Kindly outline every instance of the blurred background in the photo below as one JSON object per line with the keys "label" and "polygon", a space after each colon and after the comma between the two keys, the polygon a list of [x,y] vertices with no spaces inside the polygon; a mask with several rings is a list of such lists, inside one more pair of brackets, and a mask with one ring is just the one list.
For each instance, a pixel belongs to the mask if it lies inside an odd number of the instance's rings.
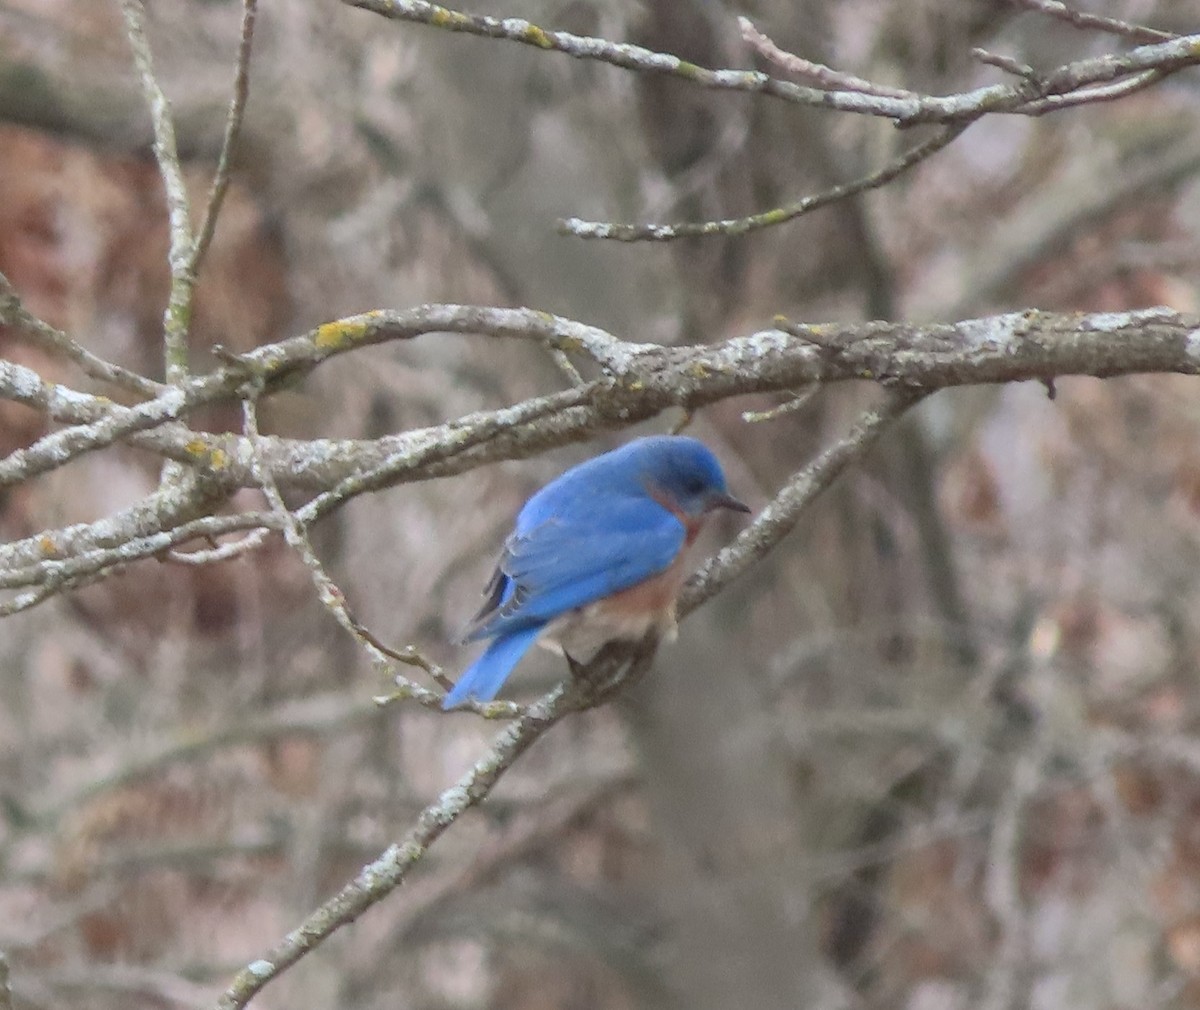
{"label": "blurred background", "polygon": [[[434,848],[412,881],[265,990],[255,1007],[623,1008],[1139,1008],[1200,1007],[1200,584],[1200,407],[1195,379],[1157,376],[941,393],[894,430],[867,464],[848,474],[756,572],[694,615],[645,681],[616,705],[561,724]],[[655,343],[712,342],[766,326],[777,312],[799,320],[952,320],[1013,309],[1122,310],[1159,304],[1195,312],[1200,271],[1200,102],[1188,72],[1122,101],[1038,118],[992,117],[892,186],[756,235],[662,245],[590,244],[556,234],[556,217],[667,221],[735,216],[771,207],[868,172],[921,138],[887,123],[695,88],[543,52],[391,22],[328,0],[272,0],[260,9],[246,126],[235,178],[197,296],[193,366],[208,369],[215,342],[240,351],[352,312],[436,301],[533,306]],[[0,623],[0,933],[18,1008],[165,1008],[201,1004],[392,840],[485,749],[496,727],[370,700],[387,688],[316,600],[303,565],[278,543],[236,561],[195,569],[150,562]],[[32,310],[109,359],[158,376],[167,235],[161,189],[117,4],[80,0],[0,0],[0,266]],[[469,8],[664,50],[708,66],[753,66],[735,23],[745,13],[782,47],[877,81],[944,94],[1004,79],[969,55],[978,45],[1045,69],[1127,44],[991,0],[761,0],[737,7],[718,0],[512,1]],[[618,439],[357,499],[314,530],[316,547],[361,619],[385,642],[414,644],[456,672],[472,654],[446,644],[472,611],[515,509],[545,479]],[[543,351],[517,343],[434,336],[342,357],[264,407],[264,429],[294,436],[379,436],[562,387],[563,378]],[[234,0],[154,0],[149,33],[197,200],[206,191],[223,127],[241,8]],[[774,420],[745,424],[740,413],[779,402],[753,398],[705,411],[691,428],[718,451],[736,493],[758,507],[877,393],[843,385]],[[0,535],[9,539],[109,514],[153,488],[158,461],[126,450],[98,453],[0,497]],[[1195,30],[1198,7],[1169,0],[1114,0],[1091,8],[1175,31]],[[39,415],[0,403],[0,452],[28,444],[44,430]],[[0,329],[0,353],[57,380],[77,376]],[[519,698],[547,688],[564,670],[547,655],[509,684]],[[236,427],[236,415],[214,409],[197,423]],[[738,528],[734,519],[703,542],[710,551]]]}

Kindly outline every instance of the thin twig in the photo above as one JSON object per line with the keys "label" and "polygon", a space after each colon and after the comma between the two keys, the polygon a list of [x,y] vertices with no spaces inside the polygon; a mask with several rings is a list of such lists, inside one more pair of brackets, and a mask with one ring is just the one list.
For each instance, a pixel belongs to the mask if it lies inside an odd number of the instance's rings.
{"label": "thin twig", "polygon": [[[542,735],[569,713],[592,707],[601,696],[585,679],[564,682],[526,708],[520,717],[498,735],[492,747],[454,784],[423,810],[412,828],[371,863],[363,867],[351,881],[264,954],[241,970],[215,1005],[216,1010],[240,1010],[270,982],[329,938],[332,934],[397,889],[428,849],[462,814],[485,799],[509,767]],[[642,649],[619,657],[627,679],[643,673],[654,653]],[[598,658],[588,669],[602,662]]]}
{"label": "thin twig", "polygon": [[544,29],[524,19],[472,15],[423,0],[342,0],[346,5],[368,10],[389,18],[428,25],[443,30],[505,40],[609,64],[626,70],[668,75],[700,87],[764,94],[798,104],[890,119],[906,128],[923,122],[948,124],[977,118],[988,113],[1024,113],[1031,101],[1053,94],[1061,94],[1150,69],[1170,71],[1200,64],[1200,34],[1170,38],[1120,54],[1111,54],[1066,64],[1042,76],[1039,80],[993,85],[947,96],[914,94],[897,97],[855,89],[833,90],[802,86],[758,71],[705,68],[668,53],[657,52],[635,45]]}
{"label": "thin twig", "polygon": [[1104,16],[1078,11],[1057,0],[1011,0],[1018,6],[1040,12],[1083,29],[1093,29],[1143,42],[1153,43],[1178,38],[1177,34],[1163,31]]}
{"label": "thin twig", "polygon": [[912,148],[880,169],[858,179],[800,199],[788,205],[740,218],[677,224],[637,224],[587,221],[577,218],[570,218],[559,222],[559,231],[586,239],[603,239],[626,242],[643,241],[661,241],[717,235],[737,235],[786,222],[817,209],[887,184],[912,167],[946,147],[965,131],[969,122],[946,127],[930,138]]}
{"label": "thin twig", "polygon": [[992,52],[981,47],[976,47],[971,50],[972,57],[983,63],[997,68],[1024,79],[1036,81],[1040,78],[1032,67],[1008,56]]}
{"label": "thin twig", "polygon": [[74,363],[89,377],[115,385],[145,396],[156,396],[162,389],[162,385],[96,356],[84,348],[68,335],[33,315],[23,304],[8,278],[0,272],[0,325],[12,326],[18,333],[23,333],[36,346],[53,354],[60,354]]}
{"label": "thin twig", "polygon": [[743,39],[756,53],[786,72],[798,77],[815,82],[822,90],[844,90],[898,98],[920,98],[918,94],[909,90],[876,83],[804,58],[794,53],[780,49],[774,41],[760,31],[747,17],[739,16],[736,20]]}
{"label": "thin twig", "polygon": [[1107,85],[1099,85],[1062,95],[1053,95],[1031,102],[1021,109],[1021,113],[1033,116],[1039,116],[1069,108],[1087,104],[1096,104],[1118,100],[1142,90],[1166,78],[1172,71],[1151,69]]}
{"label": "thin twig", "polygon": [[764,410],[744,411],[741,416],[743,421],[747,423],[760,423],[772,420],[801,409],[812,401],[820,389],[820,384],[813,384],[778,405]]}
{"label": "thin twig", "polygon": [[679,600],[679,615],[684,616],[721,591],[729,582],[743,574],[769,553],[794,527],[805,510],[849,465],[863,456],[903,413],[925,396],[922,391],[905,389],[889,392],[879,406],[865,412],[847,435],[820,455],[785,484],[773,499],[731,543],[707,561],[685,586]]}
{"label": "thin twig", "polygon": [[[482,800],[522,752],[569,712],[599,704],[643,674],[653,657],[653,644],[648,640],[635,646],[611,642],[578,678],[562,683],[525,709],[517,720],[499,735],[491,748],[459,781],[425,809],[405,837],[364,869],[333,898],[325,903],[269,951],[240,971],[216,1005],[217,1010],[239,1010],[273,979],[398,886],[431,845],[462,813]],[[787,485],[747,532],[710,562],[688,583],[680,608],[681,616],[689,613],[749,567],[794,526],[799,514],[852,460],[860,458],[894,419],[921,396],[918,392],[896,392],[878,409],[868,412],[851,432]]]}
{"label": "thin twig", "polygon": [[122,10],[140,81],[150,110],[154,134],[154,150],[166,196],[170,238],[168,256],[171,278],[170,291],[164,317],[164,353],[166,382],[176,385],[188,376],[187,343],[194,279],[191,267],[194,246],[188,199],[176,142],[170,104],[154,74],[151,52],[145,29],[145,10],[141,0],[121,0]]}
{"label": "thin twig", "polygon": [[257,8],[257,0],[243,0],[243,14],[232,95],[219,157],[207,201],[202,223],[191,253],[189,269],[192,275],[196,275],[214,234],[221,207],[229,182],[234,151],[242,122],[249,93],[249,67]]}
{"label": "thin twig", "polygon": [[558,348],[551,348],[550,353],[555,364],[567,379],[570,384],[574,386],[584,385],[584,379],[565,351]]}
{"label": "thin twig", "polygon": [[[206,550],[190,551],[169,550],[162,554],[163,559],[172,563],[196,567],[234,559],[253,552],[263,546],[272,529],[260,526],[238,539]],[[194,535],[188,535],[186,540],[194,539]]]}
{"label": "thin twig", "polygon": [[[302,526],[294,514],[286,505],[272,475],[263,465],[257,448],[260,438],[257,417],[257,396],[252,396],[243,401],[243,416],[244,430],[251,448],[252,467],[271,508],[280,521],[285,539],[303,560],[322,604],[345,630],[356,639],[378,669],[388,670],[388,657],[400,657],[395,650],[387,648],[354,617],[343,592],[325,570]],[[398,686],[423,702],[440,704],[440,696],[394,673]],[[412,657],[416,650],[410,647],[403,662],[419,666],[427,672],[446,690],[451,684],[437,667],[427,661],[416,661]]]}

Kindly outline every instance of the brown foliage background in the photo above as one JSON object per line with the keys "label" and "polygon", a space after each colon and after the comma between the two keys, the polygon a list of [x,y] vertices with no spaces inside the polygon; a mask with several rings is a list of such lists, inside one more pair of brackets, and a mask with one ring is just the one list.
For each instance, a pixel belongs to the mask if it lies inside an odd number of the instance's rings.
{"label": "brown foliage background", "polygon": [[[263,993],[255,1006],[634,1007],[1200,1007],[1200,749],[1196,749],[1200,460],[1193,378],[1150,377],[976,390],[939,394],[810,514],[801,533],[684,627],[683,639],[621,704],[560,726],[427,859],[420,876]],[[194,366],[208,368],[214,343],[241,350],[355,311],[439,300],[542,307],[647,341],[707,342],[750,330],[778,312],[797,319],[951,319],[1003,309],[1197,308],[1196,82],[1188,76],[1117,103],[1039,119],[989,118],[928,164],[886,189],[754,236],[654,246],[588,244],[554,234],[555,216],[670,220],[741,215],[860,174],[903,144],[893,128],[392,23],[334,4],[276,0],[261,10],[245,145],[196,300]],[[159,1007],[209,1002],[231,974],[388,843],[482,749],[490,733],[475,720],[370,703],[385,687],[317,602],[300,562],[279,544],[231,563],[195,569],[145,564],[0,625],[0,949],[9,955],[18,1007]],[[33,311],[121,365],[156,375],[167,281],[164,204],[116,6],[83,0],[0,2],[0,266]],[[390,643],[414,642],[453,671],[467,655],[445,644],[471,609],[515,508],[579,451],[367,496],[316,529],[316,546],[363,621]],[[975,44],[1048,65],[1111,48],[1114,40],[991,3],[771,2],[756,5],[755,21],[782,45],[864,75],[943,93],[994,81],[998,72],[968,58]],[[279,434],[374,436],[513,401],[563,381],[536,347],[443,337],[346,356],[264,407],[264,427]],[[197,194],[203,192],[219,139],[237,27],[235,4],[155,0],[150,33]],[[731,8],[698,2],[586,4],[530,0],[496,12],[666,50],[713,67],[747,62]],[[743,496],[758,504],[853,415],[865,392],[841,388],[773,421],[746,425],[730,404],[695,419]],[[153,487],[158,464],[127,450],[93,455],[0,498],[0,530],[7,539],[107,514]],[[44,430],[32,411],[0,404],[0,449],[26,446]],[[0,353],[55,380],[62,366],[0,331]],[[1132,0],[1107,11],[1172,28],[1179,6]],[[521,694],[563,673],[547,656],[511,685]],[[238,420],[215,410],[202,423],[220,431]]]}

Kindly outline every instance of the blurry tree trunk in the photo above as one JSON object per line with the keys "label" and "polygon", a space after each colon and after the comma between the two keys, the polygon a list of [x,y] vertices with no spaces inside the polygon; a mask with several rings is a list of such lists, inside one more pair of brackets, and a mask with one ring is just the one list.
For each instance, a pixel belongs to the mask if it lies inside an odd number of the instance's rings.
{"label": "blurry tree trunk", "polygon": [[[651,806],[661,828],[664,871],[656,900],[673,926],[669,973],[684,1007],[723,1008],[739,1005],[772,1010],[822,1006],[817,899],[801,854],[812,854],[837,807],[805,787],[780,735],[777,688],[740,665],[737,643],[753,633],[736,601],[726,596],[694,618],[678,648],[661,652],[657,670],[625,708],[643,763]],[[888,442],[902,444],[895,464],[879,458],[872,470],[918,531],[917,551],[897,551],[878,507],[864,509],[844,483],[830,492],[844,521],[826,520],[827,535],[840,524],[834,554],[811,560],[805,547],[785,552],[829,608],[809,625],[803,618],[766,632],[767,646],[781,649],[830,620],[837,627],[891,623],[897,627],[924,608],[929,593],[911,591],[913,583],[926,583],[946,619],[961,621],[964,609],[934,498],[929,452],[920,423],[910,418]],[[678,245],[673,249],[684,296],[683,318],[712,333],[738,314],[752,258],[788,265],[771,297],[781,304],[802,290],[851,317],[891,318],[894,314],[893,280],[862,200],[849,199],[779,235],[759,236],[740,255],[738,238]],[[788,127],[779,128],[783,111],[767,103],[753,103],[752,143],[709,173],[704,189],[687,194],[675,214],[690,218],[732,216],[844,182],[863,169],[835,148],[827,131],[831,120],[814,111],[787,112]],[[712,119],[706,95],[651,76],[638,81],[648,146],[670,176],[686,178],[701,153],[720,149],[721,122]],[[739,63],[738,42],[714,27],[732,25],[736,12],[696,2],[651,7],[638,40],[712,67]],[[775,422],[800,444],[787,447],[727,426],[749,466],[769,487],[780,481],[779,457],[801,458],[819,450],[822,406],[804,413],[809,424]],[[778,39],[817,61],[831,62],[820,41],[829,38],[829,6],[804,2],[771,23]],[[866,943],[870,914],[847,917],[836,908],[839,946],[852,953]],[[879,819],[866,807],[859,823],[844,827],[843,843],[855,844],[876,831]],[[876,589],[865,594],[852,585],[861,576]],[[785,593],[789,580],[779,579],[773,590]],[[791,170],[781,172],[775,159],[786,159]],[[858,895],[860,911],[871,904]],[[820,532],[802,537],[810,545]]]}
{"label": "blurry tree trunk", "polygon": [[812,810],[796,789],[794,773],[776,738],[776,725],[767,714],[767,698],[737,659],[718,623],[730,615],[703,612],[690,622],[687,638],[671,651],[660,652],[658,667],[622,708],[636,737],[648,799],[660,831],[663,870],[654,899],[669,923],[666,975],[681,1007],[717,1010],[739,1005],[774,1010],[818,1007],[820,964],[815,917],[806,867],[805,823]]}

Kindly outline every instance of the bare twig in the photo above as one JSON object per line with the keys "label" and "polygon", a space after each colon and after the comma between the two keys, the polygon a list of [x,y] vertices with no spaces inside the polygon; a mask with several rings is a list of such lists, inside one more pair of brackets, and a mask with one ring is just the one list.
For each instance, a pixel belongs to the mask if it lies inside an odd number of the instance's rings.
{"label": "bare twig", "polygon": [[168,260],[171,276],[170,294],[164,316],[164,349],[166,382],[177,385],[188,376],[187,343],[194,278],[191,268],[194,247],[188,199],[176,143],[169,101],[155,77],[150,49],[145,29],[145,10],[141,0],[120,0],[126,27],[141,85],[151,113],[154,131],[154,149],[166,195],[170,238]]}
{"label": "bare twig", "polygon": [[191,253],[188,268],[193,277],[198,273],[200,265],[212,239],[230,177],[233,156],[249,93],[249,67],[257,8],[257,0],[243,0],[243,13],[232,93],[220,152],[201,225]]}
{"label": "bare twig", "polygon": [[283,500],[275,480],[262,464],[258,450],[260,436],[257,419],[257,396],[251,396],[242,403],[244,431],[250,443],[252,469],[268,502],[282,529],[285,539],[301,558],[308,570],[319,600],[345,630],[355,637],[376,663],[385,667],[387,658],[375,644],[372,637],[361,635],[359,622],[350,615],[348,604],[342,591],[326,573],[305,532]]}
{"label": "bare twig", "polygon": [[1037,116],[1087,104],[1097,104],[1117,100],[1142,90],[1162,80],[1169,75],[1167,71],[1151,69],[1106,85],[1099,85],[1082,89],[1063,95],[1051,95],[1029,103],[1021,109],[1022,113],[1032,116]]}
{"label": "bare twig", "polygon": [[565,351],[558,348],[552,348],[550,352],[555,364],[563,374],[571,385],[578,386],[584,384],[584,379]]}
{"label": "bare twig", "polygon": [[41,349],[65,357],[74,363],[88,376],[147,396],[154,396],[162,390],[160,384],[98,357],[84,348],[68,335],[33,315],[25,308],[8,279],[0,272],[0,325],[11,326]]}
{"label": "bare twig", "polygon": [[[396,689],[375,697],[374,702],[381,707],[392,705],[403,702],[415,701],[422,706],[443,715],[445,711],[442,704],[444,697],[419,686],[409,678],[396,676]],[[507,721],[518,717],[526,710],[523,705],[505,700],[495,700],[482,702],[473,699],[458,706],[455,710],[472,712],[487,720],[498,721]],[[447,691],[453,685],[447,678],[443,686]]]}
{"label": "bare twig", "polygon": [[740,234],[787,221],[822,206],[880,186],[949,144],[968,124],[989,113],[1014,113],[1037,116],[1078,105],[1116,100],[1146,87],[1183,68],[1200,63],[1200,36],[1181,38],[1154,34],[1154,44],[1119,54],[1067,64],[1045,74],[1007,58],[978,49],[975,56],[1016,76],[1018,81],[948,96],[933,96],[882,86],[781,51],[745,18],[740,19],[743,35],[764,56],[793,73],[818,82],[819,88],[803,87],[754,71],[709,69],[640,47],[544,29],[522,19],[471,15],[422,0],[342,0],[387,17],[430,25],[441,29],[518,42],[587,59],[600,60],[628,70],[672,75],[704,87],[764,93],[798,103],[890,118],[902,126],[937,122],[947,126],[942,132],[871,175],[781,207],[739,218],[672,224],[637,224],[589,221],[574,217],[559,221],[559,231],[579,237],[627,241],[666,241],[687,237]]}
{"label": "bare twig", "polygon": [[612,684],[618,685],[643,673],[653,654],[653,648],[642,647],[601,656],[587,668],[599,678],[608,675],[610,688],[598,691],[589,680],[581,679],[560,685],[524,710],[522,715],[499,734],[493,745],[462,778],[423,810],[412,829],[356,875],[338,894],[318,908],[267,952],[240,971],[215,1005],[216,1010],[236,1010],[245,1006],[263,987],[395,889],[423,857],[426,851],[464,812],[481,802],[524,751],[567,714],[593,706],[607,696]]}
{"label": "bare twig", "polygon": [[[591,707],[607,698],[645,671],[653,655],[653,646],[645,642],[633,647],[610,644],[583,672],[582,678],[563,683],[527,708],[465,776],[425,810],[405,838],[384,853],[269,952],[243,969],[218,1003],[218,1010],[242,1008],[263,986],[397,886],[434,840],[468,808],[482,800],[521,753],[569,711]],[[861,457],[894,419],[920,397],[920,393],[891,393],[883,406],[866,414],[857,426],[841,441],[790,482],[744,534],[712,560],[688,584],[679,604],[681,617],[692,611],[758,560],[794,526],[800,512],[853,460]]]}
{"label": "bare twig", "polygon": [[946,127],[930,138],[907,151],[880,169],[858,179],[800,199],[788,205],[740,218],[690,223],[665,224],[637,224],[585,221],[575,217],[558,222],[560,231],[580,238],[622,241],[662,241],[716,235],[736,235],[784,223],[804,214],[863,192],[881,187],[952,143],[970,124],[958,124]]}
{"label": "bare twig", "polygon": [[[257,396],[251,396],[243,402],[244,429],[250,444],[253,470],[273,512],[280,521],[285,539],[300,556],[308,570],[321,603],[368,654],[378,669],[387,670],[389,657],[400,658],[407,664],[418,666],[428,673],[446,690],[450,685],[437,667],[427,661],[412,647],[403,655],[383,646],[352,614],[343,592],[329,576],[308,539],[306,531],[286,505],[272,475],[262,464],[257,448],[260,438],[257,417]],[[398,686],[412,696],[429,703],[440,703],[441,699],[431,692],[397,673],[394,677]]]}
{"label": "bare twig", "polygon": [[812,385],[802,390],[790,398],[774,407],[762,410],[750,411],[744,411],[741,416],[746,423],[760,423],[776,419],[781,416],[800,410],[812,401],[821,388],[817,385]]}
{"label": "bare twig", "polygon": [[1019,77],[1030,80],[1037,80],[1038,76],[1031,66],[1020,62],[1011,57],[989,51],[981,47],[975,47],[970,51],[973,57],[983,63],[992,66]]}
{"label": "bare twig", "polygon": [[[1080,375],[1105,376],[1143,372],[1200,373],[1200,319],[1163,309],[1087,315],[1024,312],[927,328],[897,323],[814,326],[769,330],[710,346],[667,348],[623,343],[604,333],[604,354],[624,367],[620,380],[602,380],[506,408],[468,415],[455,422],[374,440],[314,441],[262,438],[257,447],[261,464],[291,487],[329,487],[297,511],[297,520],[308,525],[353,496],[394,483],[454,474],[499,459],[523,458],[545,449],[652,417],[669,408],[693,409],[743,394],[788,391],[807,385],[864,378],[928,391],[949,386]],[[197,481],[190,493],[167,491],[96,523],[51,530],[0,546],[0,588],[36,587],[29,593],[0,605],[0,615],[18,611],[124,563],[157,554],[195,538],[208,538],[257,527],[279,528],[271,513],[211,517],[211,505],[239,487],[257,487],[245,438],[207,435],[181,430],[157,446],[195,464]],[[334,352],[360,346],[355,341],[322,343],[320,327],[314,334],[264,347],[207,376],[190,379],[181,392],[185,403],[234,395],[244,386],[243,373],[270,375],[277,369],[308,369]],[[370,335],[359,321],[362,343],[411,336],[428,328],[479,329],[489,310],[454,306],[430,306],[410,312],[372,314]],[[0,361],[0,396],[68,410],[78,397],[90,411],[97,404],[61,388],[51,390],[29,370]],[[170,406],[163,396],[134,408],[118,408],[108,420],[131,431],[130,412],[144,411],[139,423],[151,424]],[[569,322],[530,311],[526,335],[546,337],[570,329]],[[495,335],[516,335],[512,310],[494,310]],[[18,457],[0,461],[0,471],[19,481]]]}
{"label": "bare twig", "polygon": [[903,126],[934,122],[946,124],[972,120],[989,113],[1024,113],[1029,103],[1046,96],[1065,93],[1153,68],[1168,73],[1200,63],[1200,36],[1182,36],[1138,47],[1128,52],[1072,62],[1043,75],[1037,83],[1028,80],[985,87],[949,96],[918,95],[896,97],[854,89],[830,90],[802,86],[755,71],[705,68],[671,55],[633,45],[544,29],[523,19],[471,15],[423,0],[342,0],[349,5],[368,10],[389,18],[425,24],[444,30],[509,41],[607,63],[624,69],[673,76],[700,87],[765,94],[798,104],[891,119]]}
{"label": "bare twig", "polygon": [[876,83],[804,58],[779,48],[774,41],[758,30],[748,17],[740,16],[736,20],[743,39],[755,52],[784,71],[798,77],[812,81],[825,90],[844,90],[900,98],[918,98],[917,94],[909,90]]}
{"label": "bare twig", "polygon": [[768,553],[792,530],[804,511],[851,463],[861,458],[878,440],[898,417],[922,398],[923,394],[912,389],[889,393],[881,405],[865,413],[848,434],[793,477],[732,543],[706,562],[685,586],[679,600],[679,614],[686,615],[719,592],[731,581],[747,571]]}
{"label": "bare twig", "polygon": [[1057,0],[1011,0],[1018,6],[1043,13],[1061,20],[1080,28],[1097,30],[1143,42],[1155,42],[1178,38],[1176,34],[1159,30],[1104,16],[1078,11]]}
{"label": "bare twig", "polygon": [[[237,558],[250,553],[261,547],[271,532],[270,528],[260,527],[237,539],[205,550],[191,551],[168,550],[161,554],[164,560],[183,565],[197,567]],[[188,541],[194,537],[188,536]]]}

